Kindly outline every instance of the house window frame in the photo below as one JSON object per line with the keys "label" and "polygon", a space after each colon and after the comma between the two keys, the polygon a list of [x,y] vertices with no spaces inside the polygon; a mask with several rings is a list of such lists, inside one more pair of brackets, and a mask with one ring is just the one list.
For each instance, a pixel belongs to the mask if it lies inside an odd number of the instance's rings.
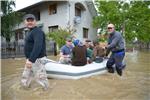
{"label": "house window frame", "polygon": [[40,11],[38,11],[37,14],[37,21],[40,21],[41,19]]}
{"label": "house window frame", "polygon": [[53,26],[49,26],[48,29],[48,30],[50,33],[58,30],[59,26],[57,25]]}
{"label": "house window frame", "polygon": [[78,7],[75,7],[75,16],[77,16],[81,17],[82,13],[82,9]]}
{"label": "house window frame", "polygon": [[87,28],[83,27],[83,38],[88,38],[89,28]]}
{"label": "house window frame", "polygon": [[56,4],[52,4],[48,6],[49,15],[57,14],[57,4],[55,3]]}

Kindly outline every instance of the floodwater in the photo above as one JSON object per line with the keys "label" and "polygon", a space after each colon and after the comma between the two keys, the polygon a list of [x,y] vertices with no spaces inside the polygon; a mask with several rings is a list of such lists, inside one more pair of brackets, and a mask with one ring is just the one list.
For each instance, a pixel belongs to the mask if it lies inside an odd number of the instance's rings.
{"label": "floodwater", "polygon": [[[130,52],[126,53],[126,57],[125,58],[127,66],[124,72],[122,77],[119,77],[116,73],[114,74],[107,73],[102,75],[98,75],[87,78],[76,80],[67,80],[49,79],[50,87],[48,91],[43,91],[41,87],[36,83],[34,81],[31,83],[31,87],[28,89],[23,89],[20,85],[20,80],[22,71],[23,71],[25,60],[24,58],[8,59],[3,59],[1,60],[2,66],[1,73],[1,86],[2,90],[1,92],[2,100],[150,100],[150,51],[133,51],[135,52]],[[52,57],[48,57],[50,58],[57,59],[53,57]]]}

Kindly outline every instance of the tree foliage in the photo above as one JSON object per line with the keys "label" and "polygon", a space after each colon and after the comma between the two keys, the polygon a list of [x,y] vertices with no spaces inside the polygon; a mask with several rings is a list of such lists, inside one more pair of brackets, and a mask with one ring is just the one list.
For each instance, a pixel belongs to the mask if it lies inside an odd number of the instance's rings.
{"label": "tree foliage", "polygon": [[150,29],[150,1],[129,1],[127,2],[123,0],[118,0],[114,1],[110,0],[100,1],[101,0],[96,0],[95,3],[97,7],[98,12],[98,16],[95,17],[93,21],[93,26],[101,29],[100,33],[106,32],[106,27],[108,23],[112,23],[115,24],[116,28],[116,30],[121,31],[122,31],[124,36],[125,36],[127,42],[128,41],[132,41],[135,37],[139,38],[137,39],[144,42],[150,42],[150,33],[149,35]]}
{"label": "tree foliage", "polygon": [[139,38],[137,39],[143,42],[150,42],[150,33],[149,35],[150,29],[150,10],[149,5],[150,7],[150,1],[132,1],[130,5],[131,5],[131,7],[128,12],[128,17],[129,23],[127,23],[126,27],[127,27],[126,31],[126,35],[128,36],[132,36],[133,34],[133,36]]}
{"label": "tree foliage", "polygon": [[[122,8],[121,10],[122,5],[121,7],[122,2],[116,1],[99,1],[97,0],[96,3],[98,10],[98,12],[99,16],[97,16],[94,18],[93,25],[96,27],[101,28],[101,32],[105,32],[106,31],[106,27],[108,23],[114,23],[117,29],[121,29],[122,27],[122,25],[124,20],[123,16],[124,18],[125,12],[124,14]],[[127,7],[127,4],[126,5]],[[125,10],[125,7],[124,8]]]}
{"label": "tree foliage", "polygon": [[22,18],[23,14],[18,12],[14,12],[13,9],[14,6],[15,8],[15,2],[13,1],[9,1],[10,0],[6,1],[1,1],[1,7],[3,15],[2,14],[1,21],[1,33],[2,33],[1,35],[7,39],[5,40],[9,42],[12,36],[14,35],[13,32],[14,27],[22,21]]}
{"label": "tree foliage", "polygon": [[46,36],[48,40],[51,39],[55,40],[55,41],[58,45],[60,47],[64,45],[66,40],[66,38],[70,37],[71,38],[72,33],[66,29],[58,29],[58,30],[53,32],[47,33],[47,36]]}

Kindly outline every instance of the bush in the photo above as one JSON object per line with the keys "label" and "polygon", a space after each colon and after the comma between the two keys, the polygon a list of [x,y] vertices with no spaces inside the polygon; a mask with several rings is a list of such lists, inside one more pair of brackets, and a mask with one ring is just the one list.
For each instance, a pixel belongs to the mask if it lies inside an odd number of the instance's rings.
{"label": "bush", "polygon": [[71,37],[71,32],[69,31],[66,30],[68,29],[58,29],[58,30],[53,32],[49,32],[46,37],[47,37],[48,41],[50,39],[52,39],[57,43],[59,48],[64,45],[67,37]]}

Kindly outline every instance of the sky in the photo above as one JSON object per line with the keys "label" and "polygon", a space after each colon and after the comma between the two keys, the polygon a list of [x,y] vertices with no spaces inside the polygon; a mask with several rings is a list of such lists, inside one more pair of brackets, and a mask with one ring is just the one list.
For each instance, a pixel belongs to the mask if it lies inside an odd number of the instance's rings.
{"label": "sky", "polygon": [[16,6],[15,11],[23,8],[38,2],[42,0],[15,0]]}
{"label": "sky", "polygon": [[[16,6],[16,8],[14,8],[15,11],[23,8],[38,2],[43,0],[15,0]],[[74,1],[76,0],[71,0]],[[87,1],[88,1],[89,0],[87,0]]]}

